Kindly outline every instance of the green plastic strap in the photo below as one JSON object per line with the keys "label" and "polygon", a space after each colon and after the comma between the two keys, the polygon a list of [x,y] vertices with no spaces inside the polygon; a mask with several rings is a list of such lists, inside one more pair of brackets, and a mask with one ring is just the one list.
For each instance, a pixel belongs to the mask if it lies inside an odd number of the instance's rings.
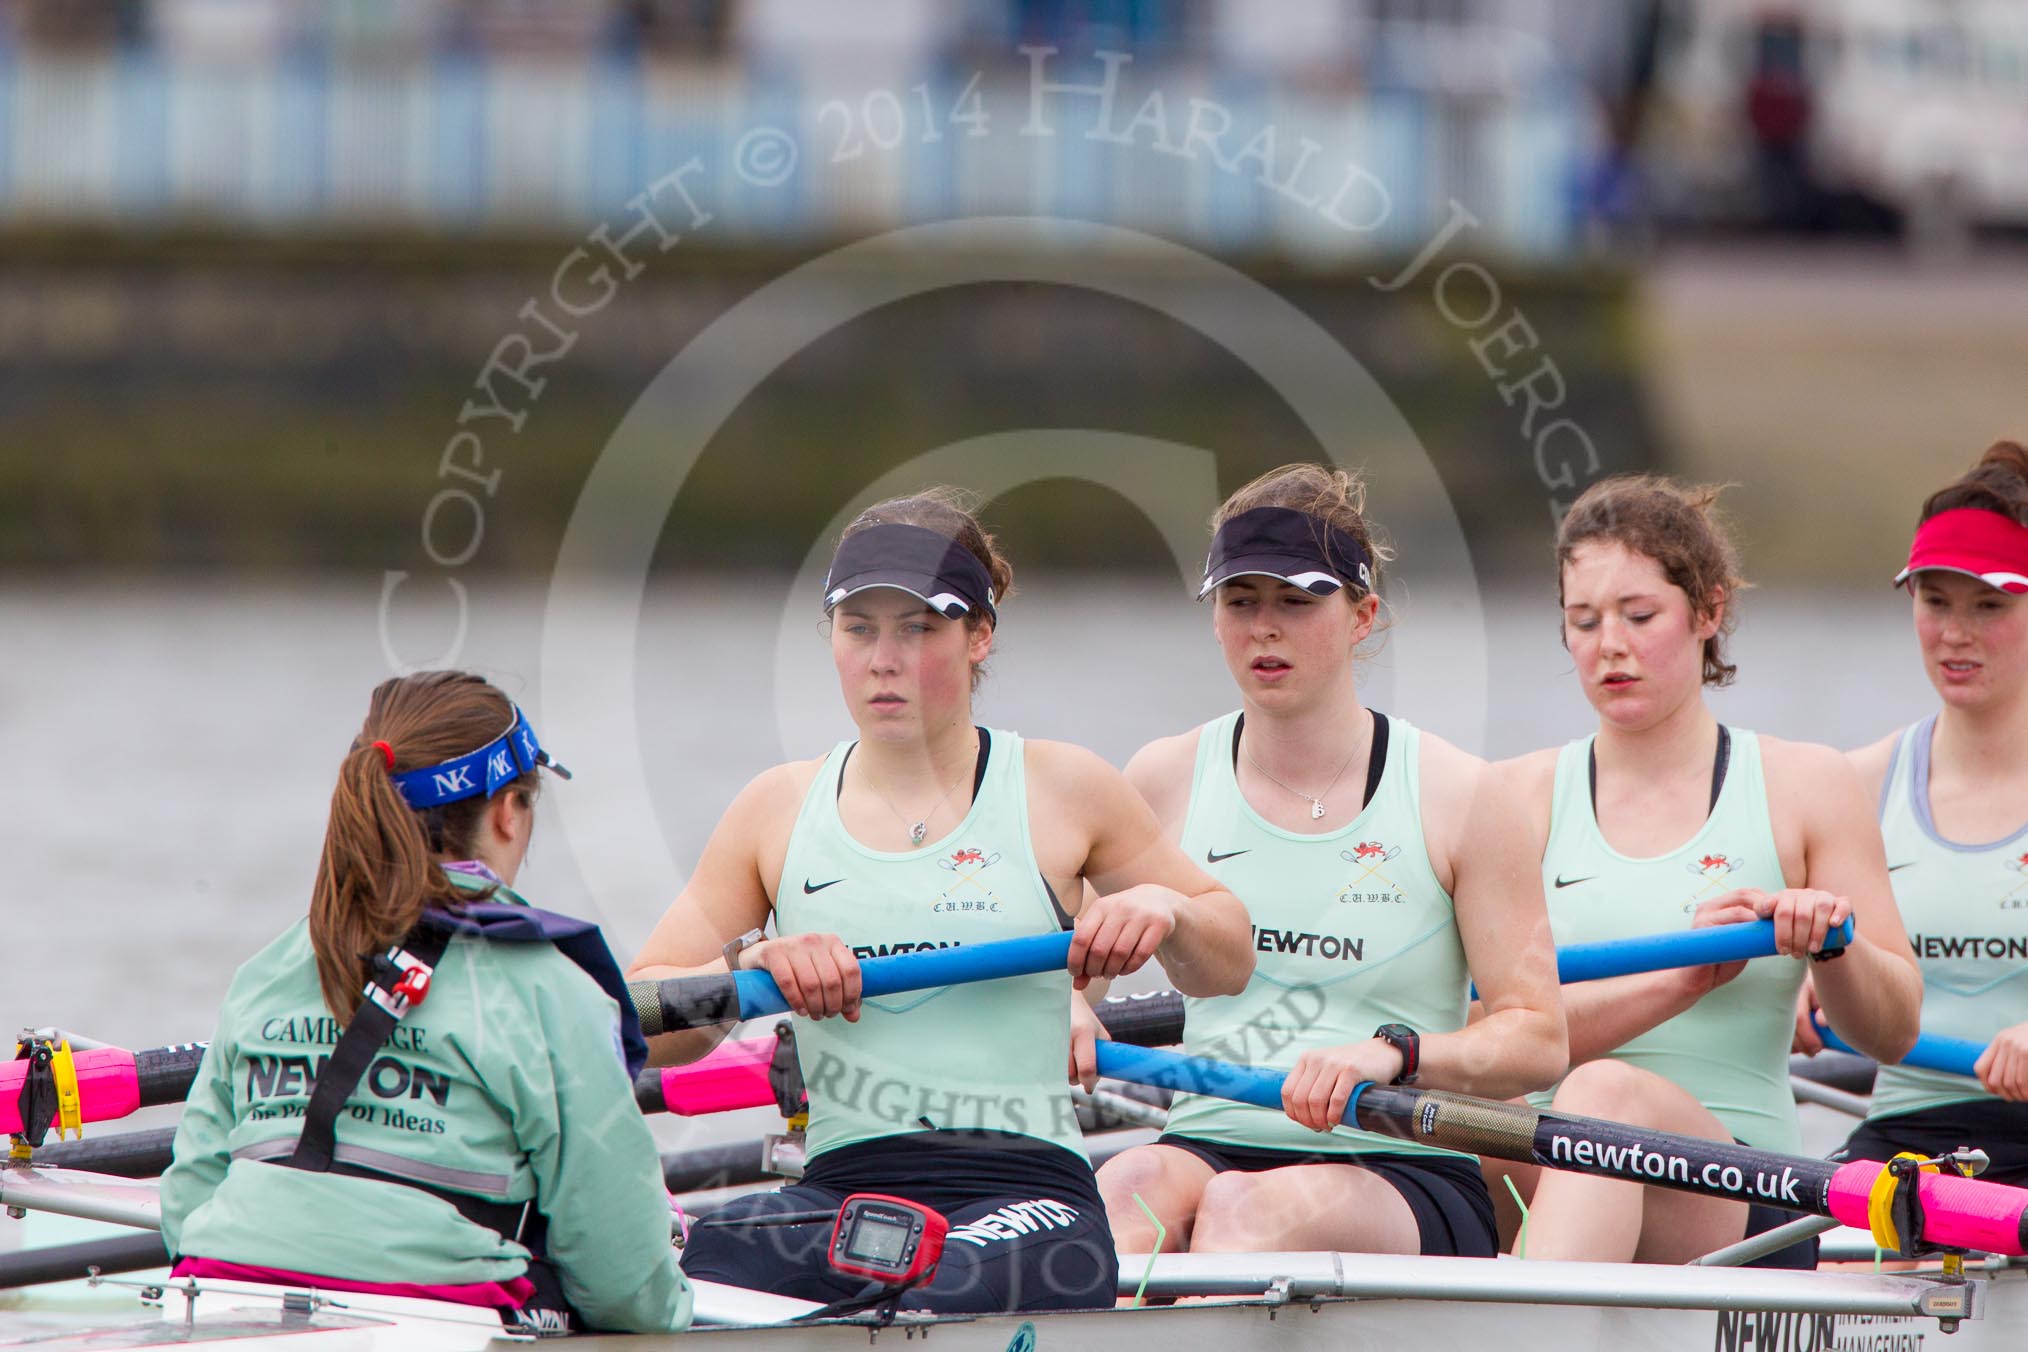
{"label": "green plastic strap", "polygon": [[1166,1228],[1137,1192],[1131,1195],[1156,1231],[1155,1243],[1135,1293],[1133,1308],[1141,1308],[1144,1304],[1146,1286],[1151,1278],[1156,1259],[1162,1251],[1166,1240]]}

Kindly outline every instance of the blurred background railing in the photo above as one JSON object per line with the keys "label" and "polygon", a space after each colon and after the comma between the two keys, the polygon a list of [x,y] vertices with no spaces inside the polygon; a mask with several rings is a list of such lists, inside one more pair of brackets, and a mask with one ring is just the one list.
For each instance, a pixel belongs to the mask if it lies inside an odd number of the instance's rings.
{"label": "blurred background railing", "polygon": [[[1356,7],[1304,6],[1251,25],[1241,4],[745,4],[287,4],[253,0],[16,5],[10,40],[0,45],[0,225],[198,226],[269,231],[352,228],[574,232],[694,155],[703,158],[722,233],[760,243],[821,239],[933,216],[1046,213],[1152,230],[1193,246],[1244,254],[1290,252],[1322,260],[1409,250],[1443,223],[1451,201],[1469,192],[1488,248],[1535,260],[1568,258],[1580,245],[1599,130],[1598,102],[1580,70],[1541,33],[1474,22],[1441,26],[1350,15]],[[1034,70],[1018,48],[1068,42],[1074,28],[1082,57],[1058,56],[1048,80],[1097,79],[1107,34],[1135,49],[1127,89],[1160,89],[1172,153],[1122,160],[1067,108],[1070,133],[1031,141],[1029,163],[1009,173],[1007,138],[972,135],[945,119],[1018,126],[1029,114]],[[1317,166],[1359,165],[1387,187],[1388,209],[1377,227],[1347,232],[1256,183],[1285,167],[1265,160],[1223,168],[1262,128],[1292,161],[1301,138],[1315,140]],[[738,137],[758,124],[782,124],[810,151],[813,170],[793,193],[744,193],[730,166]],[[1215,106],[1230,138],[1185,145],[1194,100]],[[1111,125],[1124,126],[1141,100],[1127,91]]]}
{"label": "blurred background railing", "polygon": [[[1521,257],[1567,258],[1578,242],[1594,117],[1582,90],[1547,74],[1516,91],[1470,96],[1405,87],[1292,93],[1194,71],[1161,86],[1177,109],[1172,137],[1185,132],[1190,98],[1216,104],[1237,131],[1228,155],[1258,128],[1317,141],[1319,165],[1358,164],[1387,184],[1390,210],[1377,228],[1349,232],[1270,192],[1219,164],[1203,144],[1189,155],[1137,156],[1127,180],[1112,173],[1113,147],[1085,138],[1068,108],[1066,134],[1034,141],[1029,172],[1005,173],[1008,140],[922,123],[921,107],[1018,127],[1031,104],[1028,72],[1010,63],[982,75],[939,67],[897,71],[874,85],[839,82],[858,97],[827,115],[824,84],[766,67],[678,71],[640,53],[595,52],[542,58],[465,51],[395,64],[275,52],[223,60],[154,49],[89,53],[17,52],[0,64],[0,224],[189,225],[269,231],[347,228],[568,232],[619,209],[649,181],[699,155],[720,231],[760,243],[819,239],[933,216],[1046,213],[1152,230],[1193,246],[1240,253],[1293,252],[1328,258],[1410,249],[1445,221],[1449,204],[1470,183],[1488,245]],[[790,194],[744,191],[731,166],[737,141],[752,125],[779,123],[835,166]]]}

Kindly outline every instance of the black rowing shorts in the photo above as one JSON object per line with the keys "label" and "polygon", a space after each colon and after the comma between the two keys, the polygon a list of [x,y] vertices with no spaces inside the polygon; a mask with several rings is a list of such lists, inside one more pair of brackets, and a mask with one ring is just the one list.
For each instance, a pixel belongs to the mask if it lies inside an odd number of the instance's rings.
{"label": "black rowing shorts", "polygon": [[2028,1104],[1984,1099],[1966,1101],[1863,1121],[1848,1140],[1838,1157],[1883,1161],[1904,1150],[1932,1158],[1961,1147],[1975,1147],[1988,1153],[1990,1164],[1980,1178],[2014,1186],[2028,1186]]}
{"label": "black rowing shorts", "polygon": [[1369,1170],[1391,1186],[1407,1204],[1416,1219],[1423,1255],[1495,1257],[1499,1248],[1493,1202],[1476,1161],[1464,1158],[1390,1153],[1317,1153],[1278,1149],[1237,1147],[1190,1136],[1164,1133],[1155,1143],[1189,1151],[1218,1171],[1258,1172],[1295,1165],[1346,1164]]}
{"label": "black rowing shorts", "polygon": [[1111,1308],[1117,1294],[1117,1255],[1089,1164],[1047,1141],[1003,1133],[939,1131],[910,1134],[828,1151],[811,1162],[803,1180],[775,1191],[742,1196],[694,1224],[681,1261],[686,1276],[825,1303],[858,1295],[867,1282],[833,1272],[827,1260],[831,1221],[752,1227],[739,1221],[787,1212],[836,1211],[852,1192],[878,1192],[914,1201],[943,1213],[951,1227],[935,1277],[902,1297],[899,1308],[944,1313]]}

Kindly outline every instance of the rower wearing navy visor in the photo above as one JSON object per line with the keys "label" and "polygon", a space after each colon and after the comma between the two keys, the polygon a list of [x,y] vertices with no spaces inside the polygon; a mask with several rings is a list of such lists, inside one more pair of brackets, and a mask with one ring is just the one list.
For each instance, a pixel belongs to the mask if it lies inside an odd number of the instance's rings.
{"label": "rower wearing navy visor", "polygon": [[[1174,848],[1122,775],[1088,750],[974,725],[971,702],[1011,585],[1011,569],[957,493],[938,489],[870,507],[846,528],[824,585],[831,655],[856,736],[822,756],[765,770],[742,791],[717,827],[688,883],[643,949],[631,975],[654,978],[734,968],[767,970],[797,1015],[796,1040],[809,1100],[806,1173],[796,1185],[735,1201],[692,1230],[683,1263],[690,1276],[823,1301],[853,1296],[860,1286],[827,1265],[828,1224],[746,1225],[775,1213],[831,1211],[855,1191],[895,1195],[942,1211],[952,1225],[935,1278],[902,1304],[945,1313],[1112,1305],[1118,1266],[1067,1085],[1074,985],[1133,971],[1158,955],[1175,985],[1199,997],[1241,990],[1253,965],[1243,906]],[[1066,971],[875,999],[860,998],[859,958],[915,948],[973,944],[1074,928]],[[701,1039],[677,1033],[656,1040],[658,1055],[696,1056]]]}
{"label": "rower wearing navy visor", "polygon": [[[1520,808],[1484,762],[1362,702],[1355,683],[1355,653],[1375,632],[1381,550],[1364,513],[1364,485],[1344,470],[1298,463],[1244,486],[1219,509],[1199,599],[1212,599],[1212,628],[1241,697],[1241,709],[1143,748],[1127,771],[1170,834],[1246,902],[1255,924],[1256,973],[1240,998],[1187,1001],[1186,1051],[1289,1071],[1281,1111],[1192,1095],[1178,1097],[1159,1142],[1122,1153],[1099,1171],[1112,1225],[1123,1252],[1149,1252],[1162,1225],[1168,1246],[1196,1251],[1319,1250],[1491,1256],[1497,1248],[1492,1205],[1474,1157],[1376,1135],[1340,1124],[1353,1088],[1362,1081],[1406,1083],[1501,1097],[1550,1083],[1563,1068],[1564,1034],[1541,888]],[[1475,975],[1490,1014],[1467,1028],[1467,989]]]}
{"label": "rower wearing navy visor", "polygon": [[[1989,449],[1976,466],[1926,500],[1906,565],[1894,582],[1909,589],[1923,664],[1941,704],[1938,711],[1849,757],[1879,804],[1893,891],[1925,978],[1922,1023],[1925,1034],[1969,1040],[1988,1047],[1973,1066],[1977,1079],[1906,1066],[1882,1065],[1875,1080],[1870,1113],[1844,1147],[1848,1158],[1886,1160],[1902,1150],[1933,1156],[1967,1145],[1985,1149],[1991,1161],[1984,1178],[2028,1186],[2028,943],[2028,447],[2002,441]],[[1808,989],[1796,1039],[1801,1050],[1815,1052],[1823,1045],[1813,1021],[1814,992]]]}
{"label": "rower wearing navy visor", "polygon": [[524,715],[481,677],[438,670],[387,681],[374,690],[365,724],[342,763],[308,914],[236,972],[186,1106],[160,1189],[162,1232],[179,1274],[429,1298],[497,1308],[511,1324],[533,1330],[676,1331],[689,1323],[691,1292],[674,1259],[658,1154],[634,1102],[632,1079],[647,1051],[617,966],[595,926],[532,908],[511,888],[529,846],[541,770],[568,774],[546,754]]}

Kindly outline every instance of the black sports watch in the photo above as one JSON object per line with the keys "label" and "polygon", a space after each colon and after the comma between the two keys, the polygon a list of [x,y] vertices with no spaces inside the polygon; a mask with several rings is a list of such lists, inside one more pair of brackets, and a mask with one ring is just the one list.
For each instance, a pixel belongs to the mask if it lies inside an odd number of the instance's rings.
{"label": "black sports watch", "polygon": [[1388,1043],[1399,1051],[1403,1059],[1402,1071],[1389,1083],[1397,1085],[1413,1084],[1416,1080],[1419,1067],[1420,1042],[1418,1033],[1406,1025],[1398,1023],[1387,1023],[1377,1028],[1373,1036]]}

